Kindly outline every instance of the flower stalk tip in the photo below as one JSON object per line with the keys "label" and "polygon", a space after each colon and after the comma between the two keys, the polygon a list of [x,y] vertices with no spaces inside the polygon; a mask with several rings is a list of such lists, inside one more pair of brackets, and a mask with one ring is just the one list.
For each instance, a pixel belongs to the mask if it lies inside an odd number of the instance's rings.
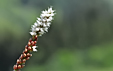
{"label": "flower stalk tip", "polygon": [[35,23],[33,24],[35,25],[32,25],[30,34],[33,36],[34,35],[42,36],[44,33],[48,32],[48,28],[50,27],[51,23],[52,19],[53,21],[53,16],[56,14],[54,12],[56,11],[51,9],[53,8],[51,7],[49,8],[47,9],[49,10],[42,11],[41,16],[40,14],[40,18],[37,17],[37,19]]}

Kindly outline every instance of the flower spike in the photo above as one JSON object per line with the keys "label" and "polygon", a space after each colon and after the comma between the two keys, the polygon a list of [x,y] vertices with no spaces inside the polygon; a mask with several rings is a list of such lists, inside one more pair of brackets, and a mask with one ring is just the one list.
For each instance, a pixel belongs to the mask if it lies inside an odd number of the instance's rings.
{"label": "flower spike", "polygon": [[47,9],[49,10],[42,11],[41,16],[40,14],[40,18],[37,18],[36,23],[35,21],[34,25],[31,26],[31,30],[30,34],[32,35],[32,38],[29,39],[28,43],[25,47],[25,49],[19,58],[18,60],[17,58],[17,61],[15,65],[13,67],[14,70],[12,71],[20,71],[20,69],[22,69],[25,65],[26,61],[29,60],[32,55],[31,52],[34,52],[32,51],[36,52],[37,50],[38,45],[37,47],[36,45],[38,37],[38,36],[42,36],[44,33],[48,32],[48,28],[50,27],[51,23],[52,19],[53,21],[53,15],[54,17],[55,13],[54,14],[55,10],[52,10],[52,7],[49,8]]}

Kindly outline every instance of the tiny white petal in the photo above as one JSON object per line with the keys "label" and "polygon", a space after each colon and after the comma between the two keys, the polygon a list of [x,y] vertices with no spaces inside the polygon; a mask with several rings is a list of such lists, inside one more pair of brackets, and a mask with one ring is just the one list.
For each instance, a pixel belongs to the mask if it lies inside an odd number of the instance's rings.
{"label": "tiny white petal", "polygon": [[45,31],[48,32],[48,28],[44,28]]}
{"label": "tiny white petal", "polygon": [[49,17],[50,15],[51,14],[46,14],[46,17]]}
{"label": "tiny white petal", "polygon": [[43,28],[40,28],[40,31],[43,32],[44,32]]}
{"label": "tiny white petal", "polygon": [[54,13],[51,13],[50,16],[54,16]]}
{"label": "tiny white petal", "polygon": [[53,18],[52,17],[48,17],[50,18],[46,20],[49,21],[47,22],[52,21]]}
{"label": "tiny white petal", "polygon": [[47,24],[48,28],[51,24],[49,21]]}
{"label": "tiny white petal", "polygon": [[36,33],[34,32],[30,32],[31,35],[36,35]]}
{"label": "tiny white petal", "polygon": [[54,17],[49,17],[50,20],[54,19],[52,18]]}
{"label": "tiny white petal", "polygon": [[37,17],[38,21],[42,21],[40,20],[42,19],[38,18]]}
{"label": "tiny white petal", "polygon": [[46,32],[39,32],[39,36],[41,36]]}
{"label": "tiny white petal", "polygon": [[47,19],[43,19],[43,22],[47,21],[45,20]]}
{"label": "tiny white petal", "polygon": [[49,9],[48,7],[48,12],[51,13],[53,13],[55,11],[51,9],[53,8],[51,6]]}
{"label": "tiny white petal", "polygon": [[34,25],[37,26],[39,25],[35,22]]}
{"label": "tiny white petal", "polygon": [[39,31],[39,28],[36,28],[36,31]]}
{"label": "tiny white petal", "polygon": [[33,46],[32,49],[33,47],[33,51],[37,51],[36,47],[37,49],[37,46]]}
{"label": "tiny white petal", "polygon": [[37,20],[37,24],[39,27],[42,23],[41,22]]}
{"label": "tiny white petal", "polygon": [[32,28],[32,32],[35,32],[37,30],[34,28]]}
{"label": "tiny white petal", "polygon": [[49,12],[45,10],[46,11],[43,11],[41,12],[45,14]]}
{"label": "tiny white petal", "polygon": [[41,17],[45,17],[47,15],[45,14],[41,14]]}
{"label": "tiny white petal", "polygon": [[34,25],[32,25],[32,28],[36,28],[36,26]]}
{"label": "tiny white petal", "polygon": [[47,26],[44,22],[43,26],[46,27]]}

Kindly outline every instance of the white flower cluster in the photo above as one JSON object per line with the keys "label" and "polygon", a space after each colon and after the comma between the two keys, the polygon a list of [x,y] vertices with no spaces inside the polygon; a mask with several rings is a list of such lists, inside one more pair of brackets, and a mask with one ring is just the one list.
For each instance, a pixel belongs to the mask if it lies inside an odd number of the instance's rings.
{"label": "white flower cluster", "polygon": [[42,11],[42,15],[41,13],[40,18],[36,18],[39,20],[36,20],[35,24],[34,22],[34,26],[33,24],[31,28],[32,32],[29,33],[33,36],[34,35],[42,36],[44,33],[48,32],[48,28],[50,27],[51,23],[52,19],[53,21],[53,16],[56,14],[54,12],[56,11],[51,9],[53,8],[52,7],[48,8],[48,10]]}

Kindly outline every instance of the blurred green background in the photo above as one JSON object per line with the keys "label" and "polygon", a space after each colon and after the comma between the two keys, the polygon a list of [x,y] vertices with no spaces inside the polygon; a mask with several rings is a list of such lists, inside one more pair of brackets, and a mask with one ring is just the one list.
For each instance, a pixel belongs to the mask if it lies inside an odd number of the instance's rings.
{"label": "blurred green background", "polygon": [[31,26],[36,20],[36,17],[39,17],[42,10],[44,10],[53,5],[53,9],[55,9],[57,14],[55,16],[51,26],[48,33],[43,35],[42,37],[39,37],[37,45],[38,45],[39,49],[38,53],[33,53],[33,56],[27,61],[26,66],[21,70],[24,71],[113,71],[113,7],[113,0],[0,0],[0,71],[13,71],[13,66],[16,62],[17,58],[19,57],[28,41],[31,36],[29,34]]}

